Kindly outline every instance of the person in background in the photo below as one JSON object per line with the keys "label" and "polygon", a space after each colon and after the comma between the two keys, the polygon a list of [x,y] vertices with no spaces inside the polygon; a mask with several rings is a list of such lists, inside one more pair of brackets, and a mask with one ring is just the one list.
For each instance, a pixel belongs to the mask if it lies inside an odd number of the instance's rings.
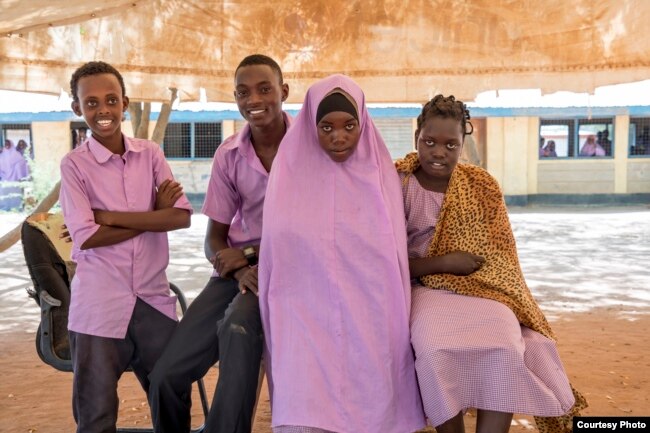
{"label": "person in background", "polygon": [[605,153],[606,156],[610,156],[612,154],[611,149],[612,143],[610,139],[609,138],[609,129],[605,129],[599,133],[601,133],[601,138],[598,142],[603,149]]}
{"label": "person in background", "polygon": [[542,157],[557,157],[555,142],[554,140],[549,140],[545,147],[543,148]]}
{"label": "person in background", "polygon": [[21,139],[20,139],[17,144],[16,147],[17,151],[22,155],[24,156],[26,150],[28,146],[25,140]]}
{"label": "person in background", "polygon": [[544,156],[545,138],[546,137],[540,137],[539,142],[539,146],[538,151],[539,157],[543,157]]}
{"label": "person in background", "polygon": [[0,180],[13,182],[23,180],[29,176],[29,169],[26,161],[22,154],[13,143],[10,139],[6,139],[4,147],[0,156]]}
{"label": "person in background", "polygon": [[4,146],[0,147],[0,210],[20,210],[23,206],[23,187],[17,183],[29,177],[29,168],[26,160],[20,152],[16,148],[11,140],[6,139]]}
{"label": "person in background", "polygon": [[605,156],[606,154],[605,150],[601,146],[601,145],[596,142],[596,137],[593,135],[589,135],[585,141],[579,153],[580,156]]}

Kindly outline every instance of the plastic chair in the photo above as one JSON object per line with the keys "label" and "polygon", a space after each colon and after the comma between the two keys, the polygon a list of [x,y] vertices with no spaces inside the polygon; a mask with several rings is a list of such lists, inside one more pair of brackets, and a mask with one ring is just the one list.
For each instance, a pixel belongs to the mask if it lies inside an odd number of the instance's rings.
{"label": "plastic chair", "polygon": [[[67,247],[56,241],[62,222],[59,214],[50,219],[48,214],[40,214],[31,217],[22,224],[21,233],[24,256],[34,287],[29,293],[39,305],[41,310],[41,318],[36,337],[36,350],[42,361],[60,371],[72,372],[72,366],[67,329],[67,322],[70,299],[70,282],[74,266],[61,257],[69,254],[69,249],[60,254],[55,245],[63,250]],[[208,412],[207,397],[203,381],[201,378],[197,383],[205,420]],[[187,308],[186,298],[178,287],[170,283],[170,288],[178,298],[183,315]],[[117,428],[119,433],[138,433],[153,432],[153,428]],[[199,433],[205,430],[202,426],[192,432]]]}

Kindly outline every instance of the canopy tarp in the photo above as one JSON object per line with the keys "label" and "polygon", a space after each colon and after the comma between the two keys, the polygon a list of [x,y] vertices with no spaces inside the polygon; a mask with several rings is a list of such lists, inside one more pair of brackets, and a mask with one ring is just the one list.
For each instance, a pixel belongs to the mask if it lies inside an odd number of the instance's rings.
{"label": "canopy tarp", "polygon": [[422,102],[439,91],[469,100],[484,90],[527,88],[541,88],[544,93],[562,90],[591,93],[596,86],[650,79],[650,1],[642,0],[319,0],[85,0],[77,3],[66,0],[0,0],[0,89],[59,94],[60,89],[68,90],[71,72],[87,60],[105,60],[124,74],[128,93],[135,100],[169,100],[168,88],[177,87],[182,100],[198,100],[202,87],[211,101],[232,101],[234,69],[244,56],[254,53],[268,54],[279,62],[291,87],[290,102],[300,102],[307,87],[317,79],[338,71],[350,75],[364,88],[369,102]]}

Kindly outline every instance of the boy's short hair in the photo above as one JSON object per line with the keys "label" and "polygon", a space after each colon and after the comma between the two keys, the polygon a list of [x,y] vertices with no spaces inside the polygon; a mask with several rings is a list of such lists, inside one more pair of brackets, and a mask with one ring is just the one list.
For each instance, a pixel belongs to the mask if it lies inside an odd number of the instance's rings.
{"label": "boy's short hair", "polygon": [[271,58],[265,55],[259,54],[255,54],[247,56],[243,59],[237,67],[235,71],[235,76],[239,69],[243,67],[257,65],[266,65],[270,67],[277,73],[279,78],[280,84],[283,84],[283,77],[281,69],[277,62]]}
{"label": "boy's short hair", "polygon": [[109,64],[101,61],[92,61],[86,63],[77,69],[73,74],[71,78],[70,85],[71,93],[74,101],[78,103],[78,97],[77,92],[78,82],[81,78],[94,75],[103,74],[113,74],[117,78],[122,90],[122,97],[126,96],[125,86],[123,78],[119,71]]}

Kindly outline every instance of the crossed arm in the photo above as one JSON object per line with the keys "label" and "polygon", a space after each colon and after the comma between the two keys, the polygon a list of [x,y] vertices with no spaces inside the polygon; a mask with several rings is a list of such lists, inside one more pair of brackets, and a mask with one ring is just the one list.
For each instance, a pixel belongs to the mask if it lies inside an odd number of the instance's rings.
{"label": "crossed arm", "polygon": [[191,221],[189,211],[173,207],[176,202],[182,195],[182,187],[178,182],[165,180],[158,189],[156,196],[155,210],[144,212],[127,212],[94,210],[95,222],[100,225],[99,229],[80,246],[82,250],[116,244],[132,238],[146,231],[152,231],[156,232],[169,231],[189,227]]}

